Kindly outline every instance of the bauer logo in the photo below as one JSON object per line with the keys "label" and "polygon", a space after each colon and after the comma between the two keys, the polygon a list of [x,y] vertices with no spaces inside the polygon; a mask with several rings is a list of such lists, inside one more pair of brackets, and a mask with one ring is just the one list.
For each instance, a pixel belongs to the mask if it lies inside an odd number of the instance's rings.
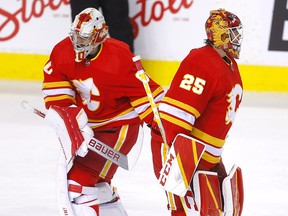
{"label": "bauer logo", "polygon": [[120,155],[116,153],[111,149],[108,149],[107,145],[106,147],[100,143],[93,139],[91,139],[88,145],[92,147],[98,152],[101,154],[103,154],[114,160],[119,161],[120,157]]}

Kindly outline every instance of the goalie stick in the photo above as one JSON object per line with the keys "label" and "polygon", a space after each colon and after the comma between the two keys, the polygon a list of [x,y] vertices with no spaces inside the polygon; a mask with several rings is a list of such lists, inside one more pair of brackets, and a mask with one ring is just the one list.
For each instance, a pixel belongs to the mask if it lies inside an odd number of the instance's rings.
{"label": "goalie stick", "polygon": [[[133,57],[133,62],[134,60],[137,70],[136,77],[141,81],[143,85],[150,104],[154,115],[154,119],[157,124],[159,128],[159,130],[165,145],[168,147],[164,126],[163,126],[159,112],[156,104],[153,97],[149,84],[149,79],[145,72],[141,62],[141,58],[138,54],[137,56]],[[166,177],[165,171],[165,167],[171,167],[172,161],[171,163],[171,158],[177,156],[179,152],[186,152],[180,149],[185,147],[188,145],[182,145],[183,143],[182,142],[190,143],[190,142],[194,143],[194,155],[193,157],[196,162],[196,166],[200,155],[202,155],[205,148],[205,146],[200,141],[196,140],[193,138],[179,134],[181,136],[176,136],[177,139],[177,137],[182,137],[181,142],[176,139],[174,140],[172,146],[170,146],[174,148],[171,152],[171,148],[169,151],[170,151],[164,165],[160,175],[160,182],[159,182],[163,187],[164,185],[162,181],[161,183],[161,178],[163,177],[163,173]],[[186,181],[186,188],[188,188],[189,184],[189,182],[187,185],[187,180],[192,179],[192,173],[191,172]],[[195,153],[197,155],[197,151],[199,155],[195,157]]]}
{"label": "goalie stick", "polygon": [[149,79],[146,74],[142,65],[141,60],[140,62],[141,58],[138,54],[137,56],[133,57],[133,61],[134,61],[138,71],[137,70],[136,76],[142,83],[144,87],[146,93],[150,104],[154,115],[154,119],[158,126],[165,145],[167,145],[167,142],[165,133],[163,125],[158,111],[157,106],[154,100],[149,84]]}
{"label": "goalie stick", "polygon": [[[169,193],[180,195],[180,198],[186,215],[190,216],[193,212],[188,209],[185,200],[185,194],[191,193],[190,183],[199,161],[205,149],[205,145],[194,139],[181,134],[179,134],[173,142],[171,147],[168,152],[167,157],[160,173],[160,176],[158,180],[160,185]],[[169,147],[168,146],[165,132],[158,109],[153,97],[149,84],[149,79],[145,72],[141,62],[141,58],[139,55],[132,58],[138,70],[135,76],[142,82],[154,115],[154,119],[157,124],[165,146]],[[193,158],[194,163],[189,163],[189,159],[188,155]],[[189,152],[186,151],[189,146]]]}
{"label": "goalie stick", "polygon": [[[128,160],[127,156],[112,148],[106,144],[100,141],[93,137],[91,137],[90,140],[87,145],[88,149],[98,154],[117,165],[126,170],[129,170]],[[22,101],[21,106],[24,109],[28,109],[37,115],[43,118],[47,115],[43,112],[31,106],[26,100]]]}

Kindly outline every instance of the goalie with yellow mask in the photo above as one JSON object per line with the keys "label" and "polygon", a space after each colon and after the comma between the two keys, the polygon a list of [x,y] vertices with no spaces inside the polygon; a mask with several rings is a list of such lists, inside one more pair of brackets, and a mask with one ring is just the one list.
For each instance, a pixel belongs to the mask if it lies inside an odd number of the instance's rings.
{"label": "goalie with yellow mask", "polygon": [[[227,215],[240,216],[242,211],[244,197],[241,170],[236,164],[227,175],[222,158],[225,142],[242,100],[243,88],[241,77],[236,61],[239,57],[242,38],[242,25],[240,19],[234,14],[223,9],[212,10],[205,24],[207,37],[205,46],[191,50],[181,63],[166,94],[159,104],[159,111],[166,137],[167,147],[163,143],[163,139],[160,135],[161,128],[155,121],[152,125],[152,139],[151,144],[155,174],[161,184],[166,191],[168,202],[168,208],[173,216],[214,216]],[[167,149],[170,150],[167,158]]]}

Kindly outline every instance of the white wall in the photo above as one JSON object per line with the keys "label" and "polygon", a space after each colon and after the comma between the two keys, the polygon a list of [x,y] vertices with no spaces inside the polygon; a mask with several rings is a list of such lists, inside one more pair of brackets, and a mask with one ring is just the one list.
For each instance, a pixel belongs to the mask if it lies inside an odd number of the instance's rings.
{"label": "white wall", "polygon": [[[130,4],[130,15],[135,24],[140,29],[135,40],[135,54],[140,54],[143,59],[168,60],[179,61],[188,53],[191,48],[201,46],[205,38],[204,23],[209,15],[209,11],[213,9],[217,9],[221,7],[238,15],[244,26],[244,39],[239,64],[288,66],[288,50],[287,46],[281,51],[268,51],[274,6],[274,0],[200,0],[129,0]],[[35,53],[48,54],[56,43],[67,35],[71,21],[69,0],[0,0],[0,52]],[[278,23],[283,32],[281,39],[283,43],[288,43],[288,19]],[[284,12],[288,18],[288,0],[275,0],[285,4]],[[151,19],[154,15],[159,20]],[[274,41],[274,43],[279,43],[279,41]],[[175,13],[174,10],[180,9]],[[9,22],[5,24],[9,18]],[[279,14],[277,16],[279,20]]]}

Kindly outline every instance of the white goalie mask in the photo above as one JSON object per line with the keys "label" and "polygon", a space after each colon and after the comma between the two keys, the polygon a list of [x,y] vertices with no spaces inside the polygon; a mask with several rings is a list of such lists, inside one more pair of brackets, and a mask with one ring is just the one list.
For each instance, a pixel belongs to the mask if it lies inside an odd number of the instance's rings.
{"label": "white goalie mask", "polygon": [[73,45],[75,53],[75,61],[80,62],[86,58],[98,45],[104,42],[108,34],[108,27],[102,14],[97,10],[93,8],[87,8],[78,14],[75,18],[71,26],[69,35]]}

